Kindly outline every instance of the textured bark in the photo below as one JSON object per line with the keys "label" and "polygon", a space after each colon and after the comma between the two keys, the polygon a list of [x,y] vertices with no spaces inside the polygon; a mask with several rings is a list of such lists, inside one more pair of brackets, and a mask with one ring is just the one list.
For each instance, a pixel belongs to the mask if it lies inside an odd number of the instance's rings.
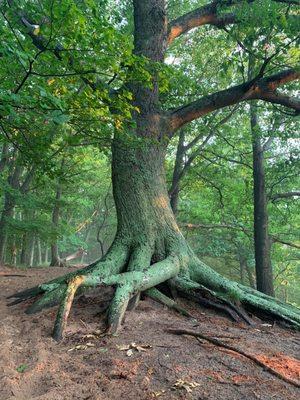
{"label": "textured bark", "polygon": [[40,238],[37,238],[36,242],[37,258],[37,263],[40,267],[42,264],[42,249],[41,242]]}
{"label": "textured bark", "polygon": [[[57,185],[55,201],[52,213],[52,225],[54,229],[58,228],[59,221],[60,207],[60,203],[62,192],[62,187],[60,183]],[[51,256],[50,266],[64,266],[64,264],[59,255],[58,246],[57,240],[55,239],[56,240],[52,242],[50,246]]]}
{"label": "textured bark", "polygon": [[179,134],[179,139],[177,147],[175,162],[174,169],[173,168],[172,182],[171,187],[169,191],[170,203],[174,214],[176,215],[178,210],[178,206],[180,187],[180,181],[182,173],[182,170],[184,162],[184,153],[185,148],[184,144],[185,136],[184,130],[181,130]]}
{"label": "textured bark", "polygon": [[112,168],[113,190],[117,213],[118,222],[117,237],[123,240],[125,245],[132,244],[143,250],[146,257],[148,253],[148,264],[152,255],[155,260],[159,260],[166,257],[173,241],[178,244],[182,239],[170,206],[166,185],[164,167],[165,146],[160,144],[144,143],[135,147],[131,143],[127,144],[120,139],[122,138],[115,138],[113,146],[113,157]]}
{"label": "textured bark", "polygon": [[259,135],[259,129],[256,110],[256,105],[250,104],[251,122],[251,126],[253,153],[253,180],[254,202],[254,237],[255,251],[256,273],[256,279],[257,289],[262,292],[271,296],[274,296],[273,274],[270,255],[271,245],[268,229],[268,222],[267,199],[265,183],[264,158],[264,154]]}
{"label": "textured bark", "polygon": [[[14,195],[7,190],[4,194],[4,206],[1,214],[0,223],[0,264],[4,263],[4,259],[7,239],[8,233],[8,223],[10,218],[12,218],[16,201]],[[14,165],[10,164],[10,168],[11,170],[7,179],[7,184],[14,190],[18,190],[20,186],[20,179],[22,172],[23,168],[18,164]]]}
{"label": "textured bark", "polygon": [[7,240],[9,227],[9,219],[13,217],[15,205],[16,205],[16,197],[13,191],[19,191],[20,194],[25,194],[28,190],[34,176],[35,170],[35,165],[24,174],[24,167],[20,164],[17,155],[16,151],[11,160],[6,161],[6,166],[9,170],[9,174],[7,179],[7,183],[12,191],[5,191],[4,196],[4,206],[1,214],[0,221],[0,264],[4,262],[5,251],[6,247]]}
{"label": "textured bark", "polygon": [[0,172],[2,172],[5,168],[8,163],[9,157],[9,145],[6,143],[5,142],[2,146],[1,152],[0,163]]}
{"label": "textured bark", "polygon": [[212,94],[204,96],[197,100],[177,108],[169,111],[172,130],[174,132],[185,124],[219,109],[246,101],[258,100],[258,99],[275,104],[279,104],[294,109],[298,114],[300,111],[300,100],[294,97],[290,97],[277,92],[276,90],[279,86],[293,81],[299,79],[300,73],[294,69],[289,69],[265,78],[260,77],[251,79],[246,82]]}
{"label": "textured bark", "polygon": [[1,214],[0,223],[0,264],[4,263],[6,245],[7,241],[8,231],[8,223],[9,219],[13,216],[14,206],[15,203],[13,198],[7,193],[6,192],[5,197],[4,207]]}

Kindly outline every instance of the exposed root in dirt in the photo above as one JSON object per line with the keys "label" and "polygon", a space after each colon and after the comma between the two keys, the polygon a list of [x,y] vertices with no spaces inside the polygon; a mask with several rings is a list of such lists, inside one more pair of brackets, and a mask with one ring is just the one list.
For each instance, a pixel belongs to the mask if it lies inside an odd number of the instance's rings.
{"label": "exposed root in dirt", "polygon": [[158,290],[157,286],[163,283],[170,288],[171,293],[175,291],[180,295],[206,307],[212,308],[228,316],[234,321],[253,325],[253,322],[242,306],[254,313],[265,315],[286,323],[297,328],[300,328],[300,314],[298,309],[224,278],[199,260],[185,242],[180,234],[165,241],[163,255],[156,254],[150,245],[134,245],[116,240],[104,258],[86,267],[30,289],[17,293],[9,297],[16,298],[11,305],[37,297],[36,301],[27,308],[27,313],[32,314],[52,306],[60,304],[52,336],[58,341],[62,339],[71,307],[75,296],[81,294],[89,288],[111,286],[115,288],[115,293],[108,310],[107,317],[108,326],[107,333],[113,334],[118,331],[124,318],[126,310],[132,310],[137,306],[142,292],[160,302],[188,317],[192,317],[189,313],[178,305],[175,300]]}
{"label": "exposed root in dirt", "polygon": [[252,354],[247,353],[240,349],[230,344],[224,343],[217,339],[207,335],[201,333],[188,330],[178,329],[170,329],[166,331],[171,334],[180,335],[187,335],[202,339],[209,342],[218,347],[224,348],[239,354],[249,359],[254,362],[268,372],[273,375],[298,388],[300,388],[300,382],[285,376],[273,368],[269,366],[266,362],[262,360],[262,357],[259,358]]}

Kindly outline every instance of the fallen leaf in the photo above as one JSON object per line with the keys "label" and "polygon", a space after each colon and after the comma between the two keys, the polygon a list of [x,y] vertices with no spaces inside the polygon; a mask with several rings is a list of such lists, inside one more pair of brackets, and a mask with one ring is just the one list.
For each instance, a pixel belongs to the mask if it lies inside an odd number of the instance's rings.
{"label": "fallen leaf", "polygon": [[130,349],[129,350],[128,349],[126,353],[128,357],[131,357],[133,353],[133,351],[134,350]]}
{"label": "fallen leaf", "polygon": [[148,350],[146,349],[152,348],[152,346],[147,344],[139,345],[135,344],[137,343],[132,342],[131,344],[127,345],[117,345],[117,348],[121,351],[126,351],[128,356],[132,356],[133,352],[133,350],[136,350],[138,352],[144,352]]}
{"label": "fallen leaf", "polygon": [[179,388],[180,389],[184,389],[189,393],[191,393],[193,389],[199,386],[200,386],[200,384],[196,382],[191,382],[185,381],[181,379],[180,379],[176,381],[172,388],[173,389]]}
{"label": "fallen leaf", "polygon": [[156,398],[162,396],[165,392],[165,390],[162,390],[158,392],[154,392],[153,391],[152,396]]}

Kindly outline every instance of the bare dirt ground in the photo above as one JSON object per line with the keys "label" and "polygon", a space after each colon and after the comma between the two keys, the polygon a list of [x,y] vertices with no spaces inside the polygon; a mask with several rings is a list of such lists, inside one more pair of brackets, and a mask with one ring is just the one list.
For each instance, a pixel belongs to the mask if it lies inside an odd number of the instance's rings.
{"label": "bare dirt ground", "polygon": [[[141,302],[138,308],[129,314],[119,335],[115,337],[107,337],[100,335],[104,327],[103,318],[99,316],[103,303],[103,294],[85,296],[76,300],[70,315],[65,339],[59,345],[50,337],[56,310],[50,309],[36,315],[24,315],[25,303],[8,308],[6,297],[15,292],[53,278],[71,270],[62,268],[18,270],[0,268],[0,400],[67,400],[71,399],[90,400],[143,400],[154,399],[223,400],[228,399],[295,400],[300,398],[300,389],[273,376],[251,361],[237,354],[191,337],[170,335],[166,330],[172,328],[180,328],[198,331],[218,338],[260,358],[283,374],[296,380],[300,380],[300,367],[299,354],[300,336],[295,332],[264,325],[260,320],[255,327],[238,326],[225,318],[210,311],[185,303],[185,307],[196,316],[198,322],[183,317],[148,299]],[[5,274],[24,274],[25,276],[10,277]],[[132,348],[128,350],[128,346],[133,343]]]}

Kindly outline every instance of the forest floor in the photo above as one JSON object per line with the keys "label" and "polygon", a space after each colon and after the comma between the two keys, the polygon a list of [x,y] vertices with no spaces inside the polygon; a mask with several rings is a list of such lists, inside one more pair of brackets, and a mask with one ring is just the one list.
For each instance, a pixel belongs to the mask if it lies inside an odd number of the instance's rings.
{"label": "forest floor", "polygon": [[[295,400],[300,398],[300,390],[269,373],[259,366],[238,354],[205,342],[200,343],[195,337],[172,335],[165,330],[182,328],[200,332],[217,338],[240,349],[257,356],[282,374],[295,380],[300,380],[300,363],[299,359],[300,335],[295,332],[269,325],[258,320],[255,327],[234,324],[224,317],[189,303],[183,305],[196,317],[197,321],[185,318],[149,299],[142,301],[136,310],[127,314],[127,318],[119,335],[114,337],[106,337],[101,334],[104,327],[103,317],[98,316],[106,294],[86,295],[75,301],[70,315],[65,339],[59,345],[50,337],[53,326],[56,310],[50,309],[36,315],[25,315],[25,303],[8,308],[6,296],[72,270],[64,268],[33,268],[25,271],[8,268],[0,268],[0,400],[67,400],[71,399],[90,400],[147,400],[153,399],[170,400],[174,399],[221,400],[228,399]],[[20,274],[25,276],[4,276],[7,274]]]}

